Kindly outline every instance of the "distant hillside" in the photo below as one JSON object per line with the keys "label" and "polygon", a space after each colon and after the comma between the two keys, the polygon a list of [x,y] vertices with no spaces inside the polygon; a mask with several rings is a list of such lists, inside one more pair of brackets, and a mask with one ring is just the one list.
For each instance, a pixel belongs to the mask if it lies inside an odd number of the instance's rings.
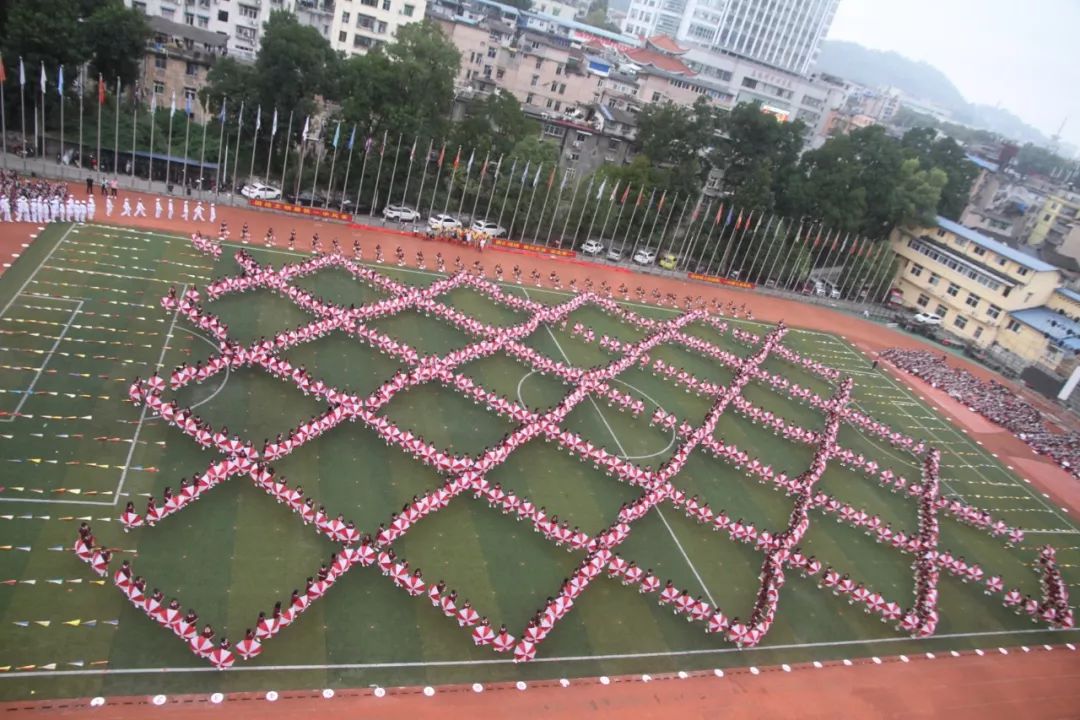
{"label": "distant hillside", "polygon": [[816,69],[872,87],[893,86],[913,97],[930,102],[952,113],[956,121],[985,129],[1022,142],[1046,143],[1047,139],[1040,131],[1023,122],[1020,118],[1006,109],[968,103],[960,92],[944,73],[928,63],[912,60],[897,53],[870,49],[849,41],[827,40],[822,43]]}
{"label": "distant hillside", "polygon": [[933,103],[953,112],[965,112],[968,108],[968,103],[949,79],[938,69],[924,62],[913,61],[897,53],[870,49],[853,42],[830,40],[822,42],[817,69],[872,87],[894,86],[913,96]]}

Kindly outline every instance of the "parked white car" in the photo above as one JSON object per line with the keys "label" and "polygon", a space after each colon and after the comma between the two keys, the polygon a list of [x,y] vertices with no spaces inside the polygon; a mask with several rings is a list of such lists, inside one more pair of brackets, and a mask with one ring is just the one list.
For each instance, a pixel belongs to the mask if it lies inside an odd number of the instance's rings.
{"label": "parked white car", "polygon": [[386,221],[408,222],[414,222],[420,219],[421,216],[419,212],[409,206],[388,204],[381,213]]}
{"label": "parked white car", "polygon": [[441,230],[457,228],[461,227],[461,222],[452,216],[447,214],[437,214],[430,217],[428,221],[429,228],[433,230]]}
{"label": "parked white car", "polygon": [[596,239],[590,238],[581,246],[581,253],[593,256],[597,256],[604,252],[605,246],[600,240]]}
{"label": "parked white car", "polygon": [[492,237],[502,237],[506,234],[506,230],[495,222],[484,220],[477,220],[471,225],[471,229],[476,232],[484,233]]}
{"label": "parked white car", "polygon": [[616,248],[613,243],[607,252],[605,256],[607,260],[615,262],[619,262],[623,259],[622,248]]}
{"label": "parked white car", "polygon": [[633,257],[634,262],[641,265],[651,265],[655,263],[656,259],[656,251],[649,248],[642,248],[635,253]]}
{"label": "parked white car", "polygon": [[922,312],[915,315],[913,319],[917,323],[925,325],[930,325],[934,326],[942,324],[942,318],[936,314],[928,313],[922,313]]}
{"label": "parked white car", "polygon": [[281,190],[271,186],[260,183],[250,183],[242,187],[241,194],[245,197],[251,199],[258,199],[273,200],[281,198]]}

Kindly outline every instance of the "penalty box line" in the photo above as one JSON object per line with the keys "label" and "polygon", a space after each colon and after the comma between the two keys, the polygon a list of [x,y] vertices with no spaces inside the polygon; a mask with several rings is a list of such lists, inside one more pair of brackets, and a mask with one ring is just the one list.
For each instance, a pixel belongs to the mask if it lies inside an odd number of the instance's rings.
{"label": "penalty box line", "polygon": [[[657,513],[682,556],[712,605],[716,607],[716,602],[698,571],[675,534],[673,529],[660,509],[658,505],[653,508]],[[599,406],[591,394],[587,397],[617,446],[621,455],[625,458],[629,456],[617,435]],[[549,326],[545,322],[544,327],[569,366],[574,366]],[[528,292],[523,286],[521,289],[526,298],[531,300]]]}

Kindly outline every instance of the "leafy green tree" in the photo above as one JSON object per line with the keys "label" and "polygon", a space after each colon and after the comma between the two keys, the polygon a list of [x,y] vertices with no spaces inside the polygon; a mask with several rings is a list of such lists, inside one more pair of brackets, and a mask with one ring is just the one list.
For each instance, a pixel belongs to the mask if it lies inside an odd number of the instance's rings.
{"label": "leafy green tree", "polygon": [[937,138],[935,131],[928,129],[914,129],[906,133],[901,144],[916,156],[923,166],[939,168],[946,173],[947,181],[942,190],[937,209],[938,213],[953,220],[959,220],[978,174],[978,168],[967,158],[967,154],[959,144],[950,137]]}
{"label": "leafy green tree", "polygon": [[586,15],[580,21],[586,24],[616,33],[621,32],[617,25],[609,21],[607,16],[609,8],[608,0],[593,0]]}
{"label": "leafy green tree", "polygon": [[802,148],[805,125],[800,121],[788,123],[779,121],[773,116],[762,112],[759,103],[738,104],[723,120],[721,127],[725,138],[713,155],[714,163],[724,172],[723,187],[738,206],[770,210],[777,207],[778,200],[785,196]]}
{"label": "leafy green tree", "polygon": [[1028,142],[1020,148],[1015,159],[1015,169],[1023,175],[1039,174],[1048,176],[1059,172],[1070,167],[1071,163],[1049,149]]}
{"label": "leafy green tree", "polygon": [[258,100],[255,87],[255,66],[241,63],[232,58],[227,57],[217,60],[208,72],[207,85],[199,92],[204,106],[218,108],[223,99],[227,98],[227,112],[230,117],[235,118],[242,103],[249,107],[257,104]]}
{"label": "leafy green tree", "polygon": [[453,144],[460,144],[474,149],[480,156],[489,153],[496,157],[508,154],[518,142],[534,131],[536,123],[525,116],[517,99],[505,90],[500,90],[468,108],[465,118],[454,126],[452,137]]}
{"label": "leafy green tree", "polygon": [[255,96],[264,109],[283,108],[293,109],[298,117],[309,115],[314,108],[312,97],[333,88],[339,67],[339,57],[331,48],[328,41],[313,27],[301,25],[294,14],[286,11],[275,11],[264,27],[261,45],[254,65],[253,82]]}
{"label": "leafy green tree", "polygon": [[83,34],[80,30],[80,4],[75,0],[9,0],[2,47],[8,63],[16,63],[20,56],[25,63],[29,84],[37,75],[43,62],[49,78],[54,78],[58,65],[74,66],[87,59]]}
{"label": "leafy green tree", "polygon": [[92,75],[101,74],[109,83],[119,78],[124,86],[131,86],[138,77],[139,65],[145,51],[145,43],[150,33],[144,14],[134,9],[126,8],[121,0],[107,0],[82,22],[83,47],[92,61]]}

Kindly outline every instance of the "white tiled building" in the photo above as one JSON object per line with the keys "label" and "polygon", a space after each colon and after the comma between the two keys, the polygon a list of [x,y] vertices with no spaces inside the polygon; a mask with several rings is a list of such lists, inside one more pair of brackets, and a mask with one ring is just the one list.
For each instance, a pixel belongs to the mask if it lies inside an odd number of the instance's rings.
{"label": "white tiled building", "polygon": [[428,0],[337,0],[330,37],[332,47],[348,54],[362,53],[378,45],[392,40],[401,25],[420,21],[424,18]]}

